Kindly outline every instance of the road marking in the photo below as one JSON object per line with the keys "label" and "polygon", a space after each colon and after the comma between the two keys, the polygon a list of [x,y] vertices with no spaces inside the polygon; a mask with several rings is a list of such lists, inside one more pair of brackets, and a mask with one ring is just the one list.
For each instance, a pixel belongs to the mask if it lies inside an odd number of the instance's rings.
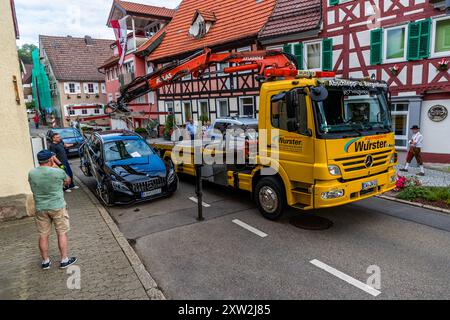
{"label": "road marking", "polygon": [[245,223],[237,219],[233,219],[232,222],[248,230],[249,231],[254,233],[259,236],[263,238],[267,236],[267,234]]}
{"label": "road marking", "polygon": [[[197,203],[198,203],[198,199],[195,197],[190,197],[189,199],[194,202]],[[202,206],[205,207],[209,207],[212,206],[202,201]]]}
{"label": "road marking", "polygon": [[370,294],[375,297],[379,295],[381,292],[366,284],[330,266],[316,259],[310,261],[310,263],[314,265],[323,270],[324,270],[354,286]]}

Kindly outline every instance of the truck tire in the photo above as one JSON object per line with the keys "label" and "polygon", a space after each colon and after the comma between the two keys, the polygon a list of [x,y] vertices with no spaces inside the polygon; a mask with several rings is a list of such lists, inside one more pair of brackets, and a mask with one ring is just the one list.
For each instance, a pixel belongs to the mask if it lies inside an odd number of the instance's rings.
{"label": "truck tire", "polygon": [[265,177],[260,180],[256,185],[255,189],[254,198],[258,208],[262,215],[267,219],[272,220],[276,220],[280,218],[283,214],[286,206],[286,200],[283,185],[276,178],[272,177]]}

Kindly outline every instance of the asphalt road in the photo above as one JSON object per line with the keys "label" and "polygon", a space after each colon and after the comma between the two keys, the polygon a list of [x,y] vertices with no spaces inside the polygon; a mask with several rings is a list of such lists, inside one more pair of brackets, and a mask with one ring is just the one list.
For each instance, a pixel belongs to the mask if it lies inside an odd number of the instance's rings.
{"label": "asphalt road", "polygon": [[[421,217],[422,221],[450,231],[450,218],[424,209],[375,198],[336,208],[317,211],[317,215],[331,219],[334,224],[332,228],[322,231],[310,231],[297,228],[289,223],[290,218],[302,213],[292,209],[279,222],[271,222],[262,217],[247,194],[209,184],[205,185],[204,201],[209,207],[203,208],[206,221],[196,222],[197,204],[188,198],[195,196],[193,180],[184,177],[177,193],[171,197],[132,206],[107,208],[122,232],[133,246],[149,272],[155,279],[168,299],[450,299],[450,232],[407,220],[413,217]],[[372,276],[372,286],[378,283],[368,269],[380,271],[380,287],[374,290],[366,285],[367,279]],[[90,188],[94,188],[94,179],[83,177],[76,160],[73,167],[76,174]]]}

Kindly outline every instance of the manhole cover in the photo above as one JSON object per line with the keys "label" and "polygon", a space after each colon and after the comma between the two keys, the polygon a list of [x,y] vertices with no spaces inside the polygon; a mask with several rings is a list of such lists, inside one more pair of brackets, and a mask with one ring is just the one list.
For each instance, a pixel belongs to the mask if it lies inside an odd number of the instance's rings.
{"label": "manhole cover", "polygon": [[310,230],[325,230],[330,228],[333,226],[333,222],[330,220],[323,217],[318,216],[309,214],[300,214],[290,219],[290,224],[291,224],[296,227],[303,229]]}

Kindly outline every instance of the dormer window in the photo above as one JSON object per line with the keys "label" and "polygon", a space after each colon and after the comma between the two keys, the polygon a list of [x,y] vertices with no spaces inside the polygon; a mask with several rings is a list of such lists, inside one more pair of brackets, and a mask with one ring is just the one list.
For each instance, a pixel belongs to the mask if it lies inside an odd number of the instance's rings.
{"label": "dormer window", "polygon": [[194,15],[191,26],[189,30],[189,35],[196,39],[200,39],[204,37],[209,31],[212,26],[216,20],[215,14],[211,12],[197,10],[195,14]]}

